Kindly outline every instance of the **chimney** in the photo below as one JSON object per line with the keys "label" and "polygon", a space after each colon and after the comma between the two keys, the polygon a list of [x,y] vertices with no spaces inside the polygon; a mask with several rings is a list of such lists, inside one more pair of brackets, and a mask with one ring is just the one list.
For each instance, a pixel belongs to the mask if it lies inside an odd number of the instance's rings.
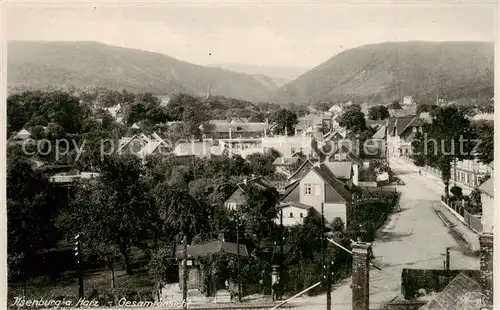
{"label": "chimney", "polygon": [[243,179],[243,184],[247,185],[248,182],[246,181],[248,181],[246,177]]}
{"label": "chimney", "polygon": [[491,309],[493,306],[493,242],[494,242],[492,233],[483,233],[479,236],[480,248],[480,283],[482,291],[482,302],[481,304],[486,306]]}
{"label": "chimney", "polygon": [[352,310],[369,310],[369,275],[370,267],[369,263],[372,253],[372,247],[371,243],[366,243],[358,241],[351,244],[353,260],[352,271]]}

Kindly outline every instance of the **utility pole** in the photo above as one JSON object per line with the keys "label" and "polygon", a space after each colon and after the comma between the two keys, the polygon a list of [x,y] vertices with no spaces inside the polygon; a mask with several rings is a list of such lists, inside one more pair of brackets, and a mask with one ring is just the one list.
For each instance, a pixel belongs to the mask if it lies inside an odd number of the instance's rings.
{"label": "utility pole", "polygon": [[446,250],[446,270],[449,271],[450,271],[450,247],[447,247]]}
{"label": "utility pole", "polygon": [[322,223],[321,226],[321,249],[323,269],[323,277],[325,282],[327,292],[326,297],[326,309],[331,310],[331,285],[332,279],[331,275],[333,262],[329,262],[327,263],[325,258],[326,254],[326,250],[324,244],[326,240],[325,236],[324,207],[324,203],[322,203],[321,206]]}
{"label": "utility pole", "polygon": [[187,263],[188,256],[187,249],[187,234],[184,235],[183,246],[183,285],[182,289],[183,297],[183,309],[186,310],[187,308],[187,284],[188,280]]}
{"label": "utility pole", "polygon": [[236,216],[236,224],[237,246],[237,274],[238,280],[237,278],[238,284],[238,301],[240,304],[242,299],[241,296],[241,290],[240,271],[240,252],[239,233],[239,213],[237,213]]}
{"label": "utility pole", "polygon": [[335,262],[331,261],[327,269],[327,285],[326,304],[326,310],[331,310],[331,291],[333,270],[333,265],[334,263]]}
{"label": "utility pole", "polygon": [[84,293],[83,272],[82,251],[82,247],[80,239],[80,234],[75,235],[75,248],[74,248],[77,261],[78,282],[79,286],[79,298],[84,298]]}

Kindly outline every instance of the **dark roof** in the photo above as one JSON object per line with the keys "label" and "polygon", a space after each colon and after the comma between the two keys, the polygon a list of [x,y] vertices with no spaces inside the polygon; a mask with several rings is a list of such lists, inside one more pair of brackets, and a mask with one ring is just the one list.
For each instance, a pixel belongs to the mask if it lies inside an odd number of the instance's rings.
{"label": "dark roof", "polygon": [[456,309],[460,310],[471,309],[479,309],[481,304],[481,286],[474,280],[462,273],[460,273],[437,295],[435,299],[422,307],[421,310],[439,310]]}
{"label": "dark roof", "polygon": [[411,123],[416,119],[420,120],[414,115],[411,116],[395,117],[393,117],[389,118],[387,122],[387,133],[390,135],[401,135],[404,131],[405,129],[409,127],[410,123]]}
{"label": "dark roof", "polygon": [[319,166],[314,166],[312,169],[325,181],[326,185],[330,187],[341,196],[344,200],[349,201],[353,200],[352,199],[352,194],[345,188],[343,183],[335,177],[331,171],[326,165],[322,164]]}
{"label": "dark roof", "polygon": [[352,171],[352,162],[348,161],[338,161],[336,162],[325,162],[321,164],[325,166],[324,168],[329,169],[337,179],[347,179],[347,180],[351,179]]}
{"label": "dark roof", "polygon": [[257,177],[247,181],[246,183],[244,182],[238,183],[236,189],[233,193],[233,194],[225,201],[230,203],[233,202],[240,203],[244,203],[246,198],[245,197],[245,193],[249,188],[250,186],[254,186],[261,190],[274,188],[274,186],[268,181],[263,177]]}
{"label": "dark roof", "polygon": [[282,196],[281,200],[284,204],[284,202],[295,201],[300,199],[300,195],[299,190],[295,190],[297,189],[299,184],[300,184],[300,179],[297,180],[286,187],[286,191],[285,192]]}
{"label": "dark roof", "polygon": [[278,208],[279,209],[285,208],[290,206],[306,210],[313,208],[312,206],[295,201],[290,201],[292,202],[285,202],[280,204]]}
{"label": "dark roof", "polygon": [[290,166],[295,164],[300,161],[300,158],[298,157],[279,157],[274,160],[273,165],[279,165]]}
{"label": "dark roof", "polygon": [[372,137],[374,139],[384,139],[386,137],[386,133],[387,125],[382,125]]}
{"label": "dark roof", "polygon": [[287,180],[287,181],[291,181],[293,182],[297,180],[299,180],[311,169],[309,168],[313,166],[313,163],[308,159],[304,161],[300,166]]}
{"label": "dark roof", "polygon": [[[214,242],[202,243],[204,244],[189,245],[187,248],[188,258],[196,258],[207,255],[215,254],[223,252],[234,254],[238,254],[238,248],[236,243],[233,243],[221,241],[212,241]],[[239,247],[240,256],[249,256],[246,245],[240,244]],[[183,258],[183,245],[177,245],[176,258]]]}
{"label": "dark roof", "polygon": [[342,152],[346,153],[347,157],[349,157],[351,160],[361,164],[362,162],[362,161],[357,155],[353,153],[344,145],[342,145],[342,146],[333,152],[330,156],[330,157],[333,156],[341,150],[342,150]]}

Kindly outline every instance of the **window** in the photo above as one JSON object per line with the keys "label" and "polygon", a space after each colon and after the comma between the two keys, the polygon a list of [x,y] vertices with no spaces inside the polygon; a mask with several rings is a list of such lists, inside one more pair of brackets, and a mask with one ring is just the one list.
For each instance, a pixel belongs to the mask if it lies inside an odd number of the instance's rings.
{"label": "window", "polygon": [[419,132],[422,133],[423,132],[423,128],[421,127],[419,127]]}
{"label": "window", "polygon": [[303,218],[303,213],[301,211],[300,216],[300,218]]}
{"label": "window", "polygon": [[304,191],[305,189],[305,194],[308,195],[312,195],[312,184],[305,184]]}
{"label": "window", "polygon": [[340,154],[335,154],[334,158],[336,159],[334,160],[340,160]]}
{"label": "window", "polygon": [[417,132],[417,127],[413,127],[413,132]]}
{"label": "window", "polygon": [[321,188],[319,184],[315,184],[314,187],[314,195],[321,195]]}
{"label": "window", "polygon": [[293,218],[294,217],[293,214],[293,212],[290,212],[290,216],[288,217]]}
{"label": "window", "polygon": [[346,154],[341,154],[340,157],[341,160],[346,160],[347,156],[346,158]]}

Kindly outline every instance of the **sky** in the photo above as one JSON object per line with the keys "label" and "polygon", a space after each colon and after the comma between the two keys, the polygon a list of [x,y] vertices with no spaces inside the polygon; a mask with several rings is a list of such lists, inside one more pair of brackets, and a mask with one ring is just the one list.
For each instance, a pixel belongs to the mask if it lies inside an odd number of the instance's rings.
{"label": "sky", "polygon": [[108,44],[162,53],[186,61],[202,65],[227,64],[244,64],[268,66],[313,67],[347,49],[367,44],[391,41],[493,41],[497,38],[496,25],[498,14],[496,1],[467,3],[441,1],[437,4],[424,0],[399,2],[326,2],[288,4],[281,2],[265,3],[259,2],[231,3],[227,2],[167,3],[150,2],[145,4],[132,3],[38,4],[26,4],[6,3],[3,10],[4,30],[3,36],[8,40],[79,41],[97,41]]}

